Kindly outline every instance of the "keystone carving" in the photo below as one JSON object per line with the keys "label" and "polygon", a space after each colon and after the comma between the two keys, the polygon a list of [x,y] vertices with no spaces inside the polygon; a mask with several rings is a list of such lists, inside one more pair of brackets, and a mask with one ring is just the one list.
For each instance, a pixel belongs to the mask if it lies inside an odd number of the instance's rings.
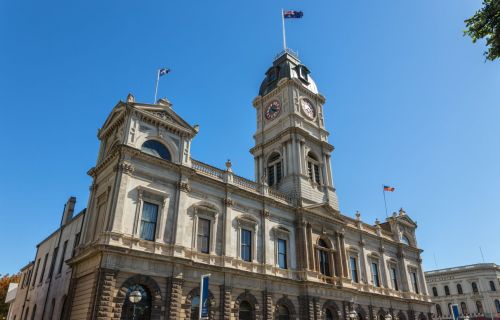
{"label": "keystone carving", "polygon": [[189,192],[191,191],[191,187],[190,187],[189,183],[180,181],[180,183],[179,181],[177,185],[179,189],[180,190],[185,192]]}

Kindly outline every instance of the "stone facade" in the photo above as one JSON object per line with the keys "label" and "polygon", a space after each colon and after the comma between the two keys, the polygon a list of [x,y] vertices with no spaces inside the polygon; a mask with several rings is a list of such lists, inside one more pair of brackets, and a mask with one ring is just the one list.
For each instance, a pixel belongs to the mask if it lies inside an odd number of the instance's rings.
{"label": "stone facade", "polygon": [[328,141],[328,131],[324,128],[323,107],[325,99],[319,92],[306,67],[291,52],[284,52],[275,59],[253,103],[257,116],[255,146],[250,150],[255,160],[255,182],[232,173],[230,160],[222,170],[191,158],[191,142],[198,132],[197,126],[191,126],[174,111],[171,103],[164,99],[155,104],[138,103],[132,95],[116,105],[99,131],[100,148],[96,165],[88,171],[93,180],[80,244],[74,257],[69,260],[72,271],[71,283],[68,292],[68,311],[63,317],[70,319],[128,319],[132,317],[128,295],[133,290],[139,290],[145,298],[136,306],[144,319],[194,319],[198,309],[200,275],[211,273],[209,292],[209,319],[350,319],[354,312],[359,319],[372,320],[390,315],[401,320],[428,319],[431,305],[422,271],[420,254],[415,235],[416,223],[402,210],[382,223],[377,221],[374,226],[363,222],[358,212],[354,218],[340,213],[330,162],[333,147]]}
{"label": "stone facade", "polygon": [[452,319],[450,308],[450,304],[457,304],[460,311],[461,317],[465,317],[483,319],[486,317],[490,319],[500,319],[500,266],[492,263],[484,263],[472,265],[449,268],[425,272],[426,281],[434,304],[432,310],[435,317],[441,319]]}

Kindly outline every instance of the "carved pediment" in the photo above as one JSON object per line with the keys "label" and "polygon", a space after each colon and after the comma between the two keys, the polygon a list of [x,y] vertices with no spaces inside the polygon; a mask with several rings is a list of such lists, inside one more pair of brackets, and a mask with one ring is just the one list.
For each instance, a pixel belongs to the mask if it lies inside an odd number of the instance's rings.
{"label": "carved pediment", "polygon": [[170,106],[166,105],[151,105],[139,104],[135,103],[133,106],[141,115],[147,118],[151,121],[158,122],[164,125],[173,129],[182,131],[188,133],[193,136],[197,134],[197,130],[189,124],[172,110]]}
{"label": "carved pediment", "polygon": [[316,214],[325,217],[336,220],[340,222],[344,222],[343,218],[341,216],[339,211],[334,208],[328,203],[320,203],[322,204],[317,204],[305,207],[304,208],[305,210]]}

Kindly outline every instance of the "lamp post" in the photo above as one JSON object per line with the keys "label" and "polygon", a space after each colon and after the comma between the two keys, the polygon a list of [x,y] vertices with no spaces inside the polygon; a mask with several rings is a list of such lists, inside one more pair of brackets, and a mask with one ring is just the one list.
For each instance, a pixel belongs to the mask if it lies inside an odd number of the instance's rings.
{"label": "lamp post", "polygon": [[133,320],[135,320],[135,318],[136,304],[141,301],[142,297],[141,291],[135,290],[131,292],[129,296],[129,300],[133,305]]}
{"label": "lamp post", "polygon": [[349,319],[352,320],[357,320],[357,312],[353,309],[349,312],[348,316],[349,314]]}
{"label": "lamp post", "polygon": [[392,316],[389,312],[385,315],[384,319],[385,317],[385,320],[392,320],[393,317]]}

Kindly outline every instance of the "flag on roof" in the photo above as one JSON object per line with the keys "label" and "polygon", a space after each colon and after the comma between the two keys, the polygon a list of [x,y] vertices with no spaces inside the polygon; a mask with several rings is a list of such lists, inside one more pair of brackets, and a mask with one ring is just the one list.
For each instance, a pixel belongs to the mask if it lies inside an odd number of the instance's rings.
{"label": "flag on roof", "polygon": [[302,18],[303,16],[303,12],[301,11],[289,10],[285,10],[283,13],[284,18]]}
{"label": "flag on roof", "polygon": [[159,69],[159,76],[161,76],[165,75],[171,71],[170,69],[166,68],[161,68],[163,69]]}
{"label": "flag on roof", "polygon": [[384,184],[383,189],[385,191],[394,192],[395,190],[395,188],[390,186],[385,186]]}

